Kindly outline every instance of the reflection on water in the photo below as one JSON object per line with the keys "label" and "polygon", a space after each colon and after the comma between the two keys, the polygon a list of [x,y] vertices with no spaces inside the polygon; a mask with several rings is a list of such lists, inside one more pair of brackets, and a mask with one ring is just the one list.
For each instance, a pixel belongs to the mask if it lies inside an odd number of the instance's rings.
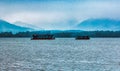
{"label": "reflection on water", "polygon": [[30,38],[0,38],[0,71],[120,71],[120,49],[119,45],[120,47],[119,41],[120,43],[120,38],[92,38],[89,40],[76,40],[73,38],[58,38],[55,40],[30,40]]}

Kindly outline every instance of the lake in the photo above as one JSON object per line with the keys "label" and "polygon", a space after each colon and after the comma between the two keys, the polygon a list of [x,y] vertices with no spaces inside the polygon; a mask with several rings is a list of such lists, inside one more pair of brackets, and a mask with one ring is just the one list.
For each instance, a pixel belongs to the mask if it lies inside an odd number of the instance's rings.
{"label": "lake", "polygon": [[73,38],[57,38],[54,40],[30,40],[30,38],[0,38],[0,71],[120,71],[120,38],[92,38],[89,40],[76,40]]}

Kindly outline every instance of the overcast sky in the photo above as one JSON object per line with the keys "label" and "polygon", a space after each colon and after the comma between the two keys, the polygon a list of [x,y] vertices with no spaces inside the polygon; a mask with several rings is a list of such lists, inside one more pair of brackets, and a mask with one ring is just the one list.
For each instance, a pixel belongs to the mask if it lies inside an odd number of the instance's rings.
{"label": "overcast sky", "polygon": [[73,26],[80,23],[82,21],[91,18],[108,18],[120,20],[120,0],[0,0],[0,19],[6,20],[7,21],[11,23],[18,22],[22,22],[30,24],[46,29],[70,29],[72,25]]}

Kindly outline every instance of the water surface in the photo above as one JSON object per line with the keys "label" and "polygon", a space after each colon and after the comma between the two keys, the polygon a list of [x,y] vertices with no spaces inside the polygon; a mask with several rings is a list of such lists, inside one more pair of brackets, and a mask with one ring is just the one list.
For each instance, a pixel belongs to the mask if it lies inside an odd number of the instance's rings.
{"label": "water surface", "polygon": [[76,40],[73,38],[58,38],[55,40],[30,40],[30,38],[0,38],[0,71],[120,71],[120,38],[92,38],[89,40]]}

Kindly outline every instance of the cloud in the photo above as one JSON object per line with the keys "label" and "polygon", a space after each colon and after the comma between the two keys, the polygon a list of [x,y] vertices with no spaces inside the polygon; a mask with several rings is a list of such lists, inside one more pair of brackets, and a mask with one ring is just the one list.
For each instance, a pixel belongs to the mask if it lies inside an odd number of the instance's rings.
{"label": "cloud", "polygon": [[7,20],[13,22],[17,21],[30,22],[28,23],[32,22],[30,23],[39,22],[37,21],[42,22],[48,22],[49,23],[55,21],[53,22],[57,21],[61,21],[61,19],[65,17],[64,14],[60,13],[56,12],[58,13],[53,12],[55,13],[51,12],[53,13],[47,12],[19,12],[21,13],[16,13],[10,14],[8,17],[7,15],[3,17]]}
{"label": "cloud", "polygon": [[5,20],[10,22],[13,23],[17,21],[25,22],[31,24],[38,26],[42,28],[51,29],[55,29],[56,26],[56,30],[58,27],[60,30],[60,26],[61,28],[66,25],[67,25],[66,20],[68,20],[70,18],[68,14],[66,14],[59,12],[21,12],[19,13],[13,13],[8,15],[10,16],[7,15],[2,18],[5,19]]}
{"label": "cloud", "polygon": [[[70,27],[78,23],[79,23],[84,20],[90,18],[106,18],[119,19],[120,21],[120,13],[119,15],[120,9],[119,11],[120,5],[120,1],[114,0],[81,0],[74,0],[76,1],[70,0],[60,0],[62,1],[56,0],[51,1],[45,0],[32,0],[30,1],[26,0],[16,1],[12,0],[9,4],[9,0],[6,0],[0,3],[0,17],[3,19],[13,23],[13,22],[20,21],[36,25],[41,27],[42,25],[42,28],[51,29],[57,28],[60,29],[69,29],[69,27]],[[74,23],[69,21],[71,21],[71,20],[75,21]]]}

